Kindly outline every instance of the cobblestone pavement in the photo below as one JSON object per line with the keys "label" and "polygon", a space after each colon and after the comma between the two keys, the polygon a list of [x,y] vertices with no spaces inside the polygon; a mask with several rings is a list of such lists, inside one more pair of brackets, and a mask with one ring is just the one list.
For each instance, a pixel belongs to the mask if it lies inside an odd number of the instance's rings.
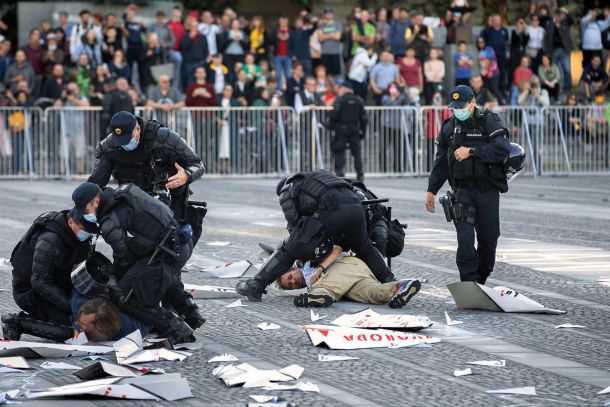
{"label": "cobblestone pavement", "polygon": [[[249,394],[271,393],[256,389],[229,388],[213,377],[207,359],[226,351],[260,368],[279,368],[295,363],[305,367],[304,378],[320,385],[321,393],[275,392],[300,406],[380,405],[477,406],[599,406],[610,402],[610,395],[595,395],[610,384],[610,287],[599,280],[610,277],[610,191],[608,178],[521,178],[517,179],[501,200],[502,237],[499,244],[497,265],[488,285],[507,285],[552,308],[567,310],[567,315],[506,314],[455,309],[446,285],[458,279],[454,259],[455,236],[441,213],[429,214],[422,208],[426,179],[373,179],[368,186],[380,196],[391,198],[394,215],[409,224],[406,251],[392,263],[397,278],[420,277],[427,279],[421,291],[401,313],[428,315],[435,323],[426,332],[443,340],[429,348],[334,351],[314,347],[298,325],[309,322],[309,311],[292,306],[292,295],[270,288],[262,303],[247,303],[247,307],[225,308],[233,299],[198,301],[208,321],[196,334],[205,346],[183,362],[159,362],[168,372],[181,372],[190,382],[195,397],[178,403],[185,406],[244,406]],[[190,270],[182,275],[185,282],[233,287],[238,279],[217,279],[199,270],[200,266],[247,259],[258,263],[258,242],[274,244],[285,236],[284,223],[274,192],[277,179],[199,181],[194,185],[195,197],[209,202],[203,237],[194,254]],[[77,182],[49,181],[0,181],[0,257],[8,258],[15,243],[38,214],[51,209],[61,209],[70,205],[70,194]],[[34,375],[1,377],[0,389],[33,388],[78,381],[67,371],[40,371]],[[111,400],[39,401],[36,405],[161,405],[170,404]],[[16,310],[10,294],[10,267],[0,266],[0,312]],[[452,370],[465,368],[467,360],[506,359],[506,368],[473,366],[474,375],[454,378]],[[486,394],[486,390],[536,385],[537,396],[499,395]],[[331,318],[367,307],[360,303],[340,302],[320,313]],[[318,355],[326,353],[357,356],[359,361],[318,362]],[[255,325],[264,321],[279,324],[280,330],[260,331]],[[569,323],[587,325],[585,329],[555,329],[556,324]],[[444,312],[465,323],[450,327],[445,324]],[[229,241],[229,247],[209,246],[212,241]],[[372,306],[377,312],[394,313],[388,307]],[[70,360],[83,366],[90,362]],[[37,368],[41,360],[31,361]]]}

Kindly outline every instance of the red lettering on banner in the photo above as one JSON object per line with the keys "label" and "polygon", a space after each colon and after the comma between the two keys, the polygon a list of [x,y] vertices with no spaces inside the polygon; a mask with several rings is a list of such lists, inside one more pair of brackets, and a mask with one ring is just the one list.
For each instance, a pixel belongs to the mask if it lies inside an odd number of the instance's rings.
{"label": "red lettering on banner", "polygon": [[345,336],[344,334],[344,339],[348,341],[353,341],[353,335]]}
{"label": "red lettering on banner", "polygon": [[385,334],[386,339],[387,339],[391,341],[395,341],[395,340],[393,335]]}
{"label": "red lettering on banner", "polygon": [[361,334],[357,336],[357,340],[360,341],[367,341],[366,335],[365,334]]}
{"label": "red lettering on banner", "polygon": [[381,335],[377,334],[372,334],[371,336],[371,340],[374,341],[379,341],[383,340],[383,337]]}

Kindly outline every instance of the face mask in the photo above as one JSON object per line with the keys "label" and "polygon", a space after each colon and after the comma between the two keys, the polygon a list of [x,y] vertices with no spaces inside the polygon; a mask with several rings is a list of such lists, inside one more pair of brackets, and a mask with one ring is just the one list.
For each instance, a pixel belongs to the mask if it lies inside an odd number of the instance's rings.
{"label": "face mask", "polygon": [[123,146],[122,148],[127,151],[131,151],[136,149],[139,143],[135,138],[132,138],[129,143]]}
{"label": "face mask", "polygon": [[81,242],[83,242],[85,241],[91,237],[91,234],[88,232],[84,230],[78,230],[80,231],[76,234],[76,238]]}
{"label": "face mask", "polygon": [[84,214],[83,217],[83,219],[91,223],[97,223],[97,220],[96,215],[92,214]]}
{"label": "face mask", "polygon": [[48,45],[48,50],[53,51],[55,51],[57,49],[57,45]]}
{"label": "face mask", "polygon": [[433,103],[438,104],[442,103],[442,98],[435,97],[437,98],[433,98]]}
{"label": "face mask", "polygon": [[394,95],[398,94],[398,90],[395,88],[393,87],[389,89],[389,94]]}
{"label": "face mask", "polygon": [[470,116],[470,112],[468,108],[464,108],[462,109],[454,109],[453,112],[456,118],[460,121],[466,121]]}

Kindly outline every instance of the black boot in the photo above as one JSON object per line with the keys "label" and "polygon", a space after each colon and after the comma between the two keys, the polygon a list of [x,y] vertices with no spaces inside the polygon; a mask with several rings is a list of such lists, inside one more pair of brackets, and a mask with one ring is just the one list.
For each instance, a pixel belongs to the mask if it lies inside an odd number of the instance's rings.
{"label": "black boot", "polygon": [[21,331],[18,322],[18,314],[2,314],[1,318],[2,324],[3,340],[9,340],[16,341],[20,340],[22,332]]}
{"label": "black boot", "polygon": [[182,303],[180,307],[176,309],[183,317],[186,323],[194,330],[202,326],[206,321],[206,320],[200,312],[198,306],[193,300],[191,296],[188,296]]}
{"label": "black boot", "polygon": [[236,286],[236,290],[240,295],[245,296],[251,301],[259,303],[262,299],[262,294],[266,294],[265,288],[283,274],[287,272],[296,260],[288,254],[283,244],[277,248],[261,267],[260,271],[252,278],[246,281],[239,282]]}
{"label": "black boot", "polygon": [[21,334],[28,334],[57,342],[63,342],[73,336],[73,330],[71,327],[50,322],[41,321],[31,317],[23,312],[19,314],[10,314],[7,319],[3,314],[2,321],[4,324],[9,326],[9,335],[12,336],[11,340],[19,340]]}
{"label": "black boot", "polygon": [[176,314],[160,306],[149,308],[143,306],[133,301],[129,301],[119,306],[121,310],[137,319],[154,327],[173,344],[187,342],[194,342],[193,329],[190,328],[189,325]]}
{"label": "black boot", "polygon": [[240,281],[236,286],[236,292],[243,296],[247,296],[249,301],[258,302],[262,302],[262,295],[267,293],[264,286],[255,279],[250,279],[246,281]]}

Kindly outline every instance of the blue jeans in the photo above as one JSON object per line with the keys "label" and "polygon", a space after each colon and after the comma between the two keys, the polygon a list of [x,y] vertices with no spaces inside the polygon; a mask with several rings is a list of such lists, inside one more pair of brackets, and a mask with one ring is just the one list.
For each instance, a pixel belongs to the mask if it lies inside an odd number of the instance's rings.
{"label": "blue jeans", "polygon": [[571,79],[570,53],[561,48],[555,48],[552,52],[552,62],[561,69],[564,81],[564,85],[563,90],[570,90],[572,86]]}
{"label": "blue jeans", "polygon": [[275,63],[277,86],[277,90],[282,90],[283,79],[284,77],[287,83],[287,79],[291,77],[292,62],[290,56],[275,56]]}
{"label": "blue jeans", "polygon": [[176,87],[176,88],[180,89],[181,85],[181,73],[182,59],[183,61],[182,54],[177,50],[170,50],[168,54],[170,60],[174,67],[173,71],[172,86]]}

